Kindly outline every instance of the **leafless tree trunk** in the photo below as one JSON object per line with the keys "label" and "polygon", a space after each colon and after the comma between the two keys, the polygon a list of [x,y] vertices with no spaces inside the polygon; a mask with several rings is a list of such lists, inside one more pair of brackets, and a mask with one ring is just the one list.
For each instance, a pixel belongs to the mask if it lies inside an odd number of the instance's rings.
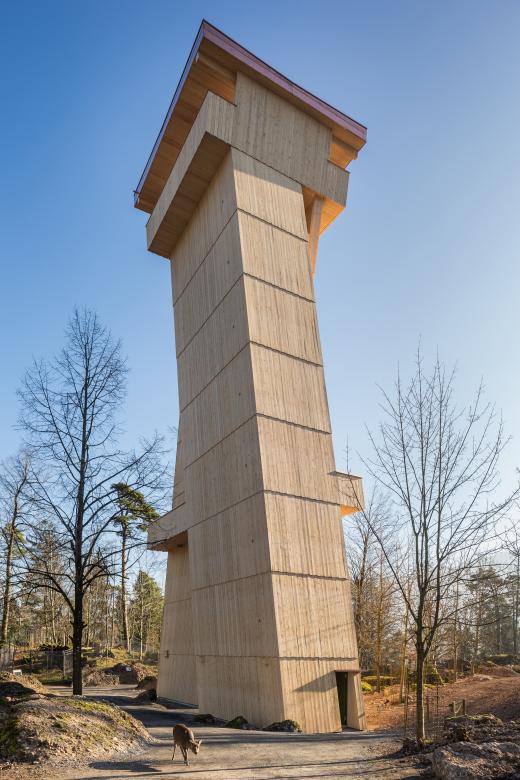
{"label": "leafless tree trunk", "polygon": [[127,652],[130,653],[130,640],[128,622],[128,611],[126,586],[127,576],[126,570],[127,562],[127,543],[128,529],[126,524],[122,524],[121,539],[122,539],[121,548],[121,618],[122,622],[123,638]]}
{"label": "leafless tree trunk", "polygon": [[0,632],[0,645],[5,644],[8,639],[13,577],[13,562],[20,545],[20,524],[26,508],[26,494],[29,477],[29,458],[27,454],[23,454],[18,457],[4,463],[0,475],[1,506],[8,519],[1,527],[1,533],[4,540],[6,551],[2,600],[2,618]]}

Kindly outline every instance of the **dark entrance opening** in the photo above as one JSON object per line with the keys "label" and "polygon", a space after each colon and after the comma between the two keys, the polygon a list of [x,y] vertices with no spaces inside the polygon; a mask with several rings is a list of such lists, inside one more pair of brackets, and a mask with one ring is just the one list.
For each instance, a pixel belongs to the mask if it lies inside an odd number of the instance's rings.
{"label": "dark entrance opening", "polygon": [[341,723],[343,727],[347,727],[347,714],[348,692],[348,681],[347,672],[336,671],[335,674],[339,705]]}

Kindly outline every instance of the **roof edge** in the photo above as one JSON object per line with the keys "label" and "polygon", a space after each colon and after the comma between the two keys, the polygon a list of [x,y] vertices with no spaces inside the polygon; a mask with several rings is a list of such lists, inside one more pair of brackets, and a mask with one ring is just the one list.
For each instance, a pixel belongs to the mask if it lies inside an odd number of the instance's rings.
{"label": "roof edge", "polygon": [[166,115],[144,169],[134,193],[134,203],[138,202],[140,193],[149,172],[190,70],[203,40],[207,40],[224,51],[246,67],[258,74],[261,78],[266,79],[274,83],[282,90],[290,94],[298,101],[326,117],[332,122],[358,137],[361,143],[359,149],[365,144],[367,135],[367,128],[363,125],[289,79],[284,75],[235,41],[209,22],[203,18]]}

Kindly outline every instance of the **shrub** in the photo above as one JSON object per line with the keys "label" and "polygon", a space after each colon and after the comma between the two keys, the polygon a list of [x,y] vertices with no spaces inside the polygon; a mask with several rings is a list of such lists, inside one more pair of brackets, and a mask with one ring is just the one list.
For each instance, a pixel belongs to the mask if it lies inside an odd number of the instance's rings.
{"label": "shrub", "polygon": [[212,725],[219,723],[219,719],[215,716],[210,713],[199,713],[194,716],[193,721],[197,723]]}
{"label": "shrub", "polygon": [[241,729],[248,726],[248,721],[244,716],[238,715],[226,723],[226,727],[231,728]]}
{"label": "shrub", "polygon": [[279,722],[275,722],[266,727],[263,728],[263,731],[288,732],[293,733],[301,733],[302,729],[300,725],[296,721],[289,719],[283,721]]}
{"label": "shrub", "polygon": [[[389,675],[380,675],[379,679],[382,686],[395,684],[399,679],[395,676]],[[369,683],[370,685],[375,686],[377,685],[378,679],[377,675],[368,675],[363,677],[363,680]]]}
{"label": "shrub", "polygon": [[373,693],[373,688],[371,684],[365,680],[363,679],[361,683],[362,692],[365,693],[369,694]]}

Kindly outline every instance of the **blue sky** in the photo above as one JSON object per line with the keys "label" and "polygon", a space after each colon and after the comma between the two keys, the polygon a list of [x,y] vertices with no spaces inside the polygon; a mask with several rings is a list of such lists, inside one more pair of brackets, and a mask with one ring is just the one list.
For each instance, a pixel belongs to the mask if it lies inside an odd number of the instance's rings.
{"label": "blue sky", "polygon": [[60,346],[65,323],[75,305],[92,307],[123,342],[131,367],[126,415],[126,439],[177,424],[178,411],[168,262],[145,252],[144,214],[132,209],[132,196],[203,16],[292,79],[368,126],[368,144],[351,167],[349,205],[320,242],[316,288],[338,467],[344,468],[343,447],[368,453],[364,424],[375,426],[380,417],[378,384],[389,388],[399,363],[407,374],[420,336],[427,358],[437,351],[448,364],[458,363],[458,397],[464,402],[484,376],[488,396],[503,412],[507,430],[514,438],[503,461],[504,483],[511,484],[520,459],[519,353],[520,207],[520,3],[516,0],[428,2],[398,0],[354,2],[206,2],[122,1],[4,3],[0,36],[2,124],[1,137],[0,457],[10,455],[18,446],[16,387],[32,356],[51,356]]}

